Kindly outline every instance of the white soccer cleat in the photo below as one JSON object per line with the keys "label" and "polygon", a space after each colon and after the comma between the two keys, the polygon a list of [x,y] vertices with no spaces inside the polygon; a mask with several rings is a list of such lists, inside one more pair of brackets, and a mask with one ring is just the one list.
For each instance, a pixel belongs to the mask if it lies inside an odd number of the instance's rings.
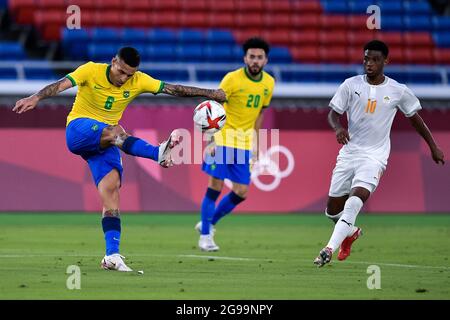
{"label": "white soccer cleat", "polygon": [[[201,234],[202,228],[202,223],[201,221],[199,222],[195,225],[195,230],[200,234]],[[212,237],[213,235],[214,237],[214,235],[216,231],[215,227],[211,224],[210,223],[210,227],[209,231]]]}
{"label": "white soccer cleat", "polygon": [[107,256],[105,255],[101,262],[101,267],[106,270],[115,270],[123,272],[129,272],[133,271],[132,269],[127,266],[123,260],[126,257],[121,256],[121,255],[117,253]]}
{"label": "white soccer cleat", "polygon": [[198,244],[200,250],[208,252],[218,251],[220,249],[219,248],[215,243],[212,236],[210,234],[208,235],[200,235],[200,238]]}
{"label": "white soccer cleat", "polygon": [[159,145],[158,162],[161,166],[167,168],[173,165],[173,160],[172,160],[170,152],[172,148],[179,144],[180,140],[180,134],[177,128],[176,130],[172,131],[172,132],[167,140],[163,142]]}

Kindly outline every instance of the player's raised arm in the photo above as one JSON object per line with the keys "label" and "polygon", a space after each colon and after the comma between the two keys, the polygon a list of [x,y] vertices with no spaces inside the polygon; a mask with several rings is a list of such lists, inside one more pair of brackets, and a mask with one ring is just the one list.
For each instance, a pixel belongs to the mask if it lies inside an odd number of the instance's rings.
{"label": "player's raised arm", "polygon": [[214,100],[221,103],[226,100],[226,96],[225,92],[221,89],[207,89],[195,87],[181,85],[165,83],[163,88],[161,92],[164,93],[175,96],[184,97],[199,97],[197,96],[205,97],[209,99]]}
{"label": "player's raised arm", "polygon": [[337,142],[340,144],[347,144],[350,139],[348,132],[345,128],[343,128],[341,123],[340,120],[340,114],[334,110],[330,110],[329,114],[328,115],[328,122],[332,129],[335,131],[336,135]]}
{"label": "player's raised arm", "polygon": [[15,106],[13,107],[12,111],[20,114],[27,111],[34,109],[39,101],[46,98],[54,96],[59,93],[73,86],[71,81],[67,78],[63,78],[45,87],[36,93],[28,97],[22,99],[16,102]]}
{"label": "player's raised arm", "polygon": [[415,113],[413,116],[409,117],[410,122],[417,132],[419,133],[429,146],[433,160],[438,164],[440,163],[443,164],[445,163],[444,158],[444,154],[442,150],[438,147],[429,129],[419,114]]}

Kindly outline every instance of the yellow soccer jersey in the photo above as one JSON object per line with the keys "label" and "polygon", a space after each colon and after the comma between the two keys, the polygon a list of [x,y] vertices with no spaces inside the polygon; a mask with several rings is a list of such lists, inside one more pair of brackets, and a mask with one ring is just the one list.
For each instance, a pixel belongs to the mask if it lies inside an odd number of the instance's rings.
{"label": "yellow soccer jersey", "polygon": [[88,118],[97,120],[112,125],[117,125],[124,111],[129,103],[140,94],[147,92],[156,94],[162,90],[164,86],[164,82],[157,80],[142,72],[138,71],[120,88],[113,85],[109,79],[110,65],[101,63],[88,62],[66,76],[73,84],[78,86],[78,91],[71,111],[68,116],[66,126],[73,120],[79,118]]}
{"label": "yellow soccer jersey", "polygon": [[245,68],[240,69],[230,72],[224,77],[219,87],[226,92],[227,100],[224,104],[226,112],[226,123],[222,130],[216,133],[214,137],[217,145],[248,150],[252,150],[253,131],[255,123],[262,109],[269,106],[271,100],[275,82],[274,78],[264,71],[260,80],[256,81],[249,77]]}

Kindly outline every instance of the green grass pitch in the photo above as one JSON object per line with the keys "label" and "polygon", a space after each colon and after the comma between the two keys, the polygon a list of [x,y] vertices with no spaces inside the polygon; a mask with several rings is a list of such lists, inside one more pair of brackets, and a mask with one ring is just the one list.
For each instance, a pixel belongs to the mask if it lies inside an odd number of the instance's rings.
{"label": "green grass pitch", "polygon": [[[104,254],[104,243],[99,214],[0,214],[0,299],[149,299],[153,300],[216,299],[275,299],[450,299],[450,215],[360,215],[357,221],[364,231],[364,236],[355,243],[351,256],[345,262],[338,262],[335,256],[332,263],[322,268],[315,267],[312,261],[328,240],[333,227],[332,223],[321,214],[269,215],[230,215],[217,225],[216,241],[221,249],[215,253],[202,253],[196,247],[198,239],[194,226],[199,217],[193,214],[122,214],[122,230],[121,253],[127,257],[126,261],[135,271],[144,270],[144,275],[101,270],[99,263]],[[69,290],[66,284],[71,274],[65,273],[70,265],[80,266],[80,289]],[[380,269],[381,289],[367,289],[367,281],[371,275],[367,271],[369,265],[377,265]]]}

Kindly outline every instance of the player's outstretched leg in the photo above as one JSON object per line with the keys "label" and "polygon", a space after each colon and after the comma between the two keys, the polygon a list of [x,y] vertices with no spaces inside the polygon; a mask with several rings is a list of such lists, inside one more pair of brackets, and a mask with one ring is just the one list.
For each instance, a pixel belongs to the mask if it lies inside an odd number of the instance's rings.
{"label": "player's outstretched leg", "polygon": [[215,211],[215,203],[220,194],[223,187],[223,180],[218,179],[211,176],[209,178],[208,187],[207,191],[203,199],[201,209],[201,221],[194,227],[200,234],[198,245],[201,251],[218,251],[219,248],[214,241],[215,228],[211,225],[211,221]]}
{"label": "player's outstretched leg", "polygon": [[340,247],[338,255],[338,260],[342,261],[346,259],[350,254],[351,250],[351,247],[354,241],[356,241],[362,234],[362,229],[357,227],[353,227],[356,228],[356,229],[350,237],[345,238]]}

